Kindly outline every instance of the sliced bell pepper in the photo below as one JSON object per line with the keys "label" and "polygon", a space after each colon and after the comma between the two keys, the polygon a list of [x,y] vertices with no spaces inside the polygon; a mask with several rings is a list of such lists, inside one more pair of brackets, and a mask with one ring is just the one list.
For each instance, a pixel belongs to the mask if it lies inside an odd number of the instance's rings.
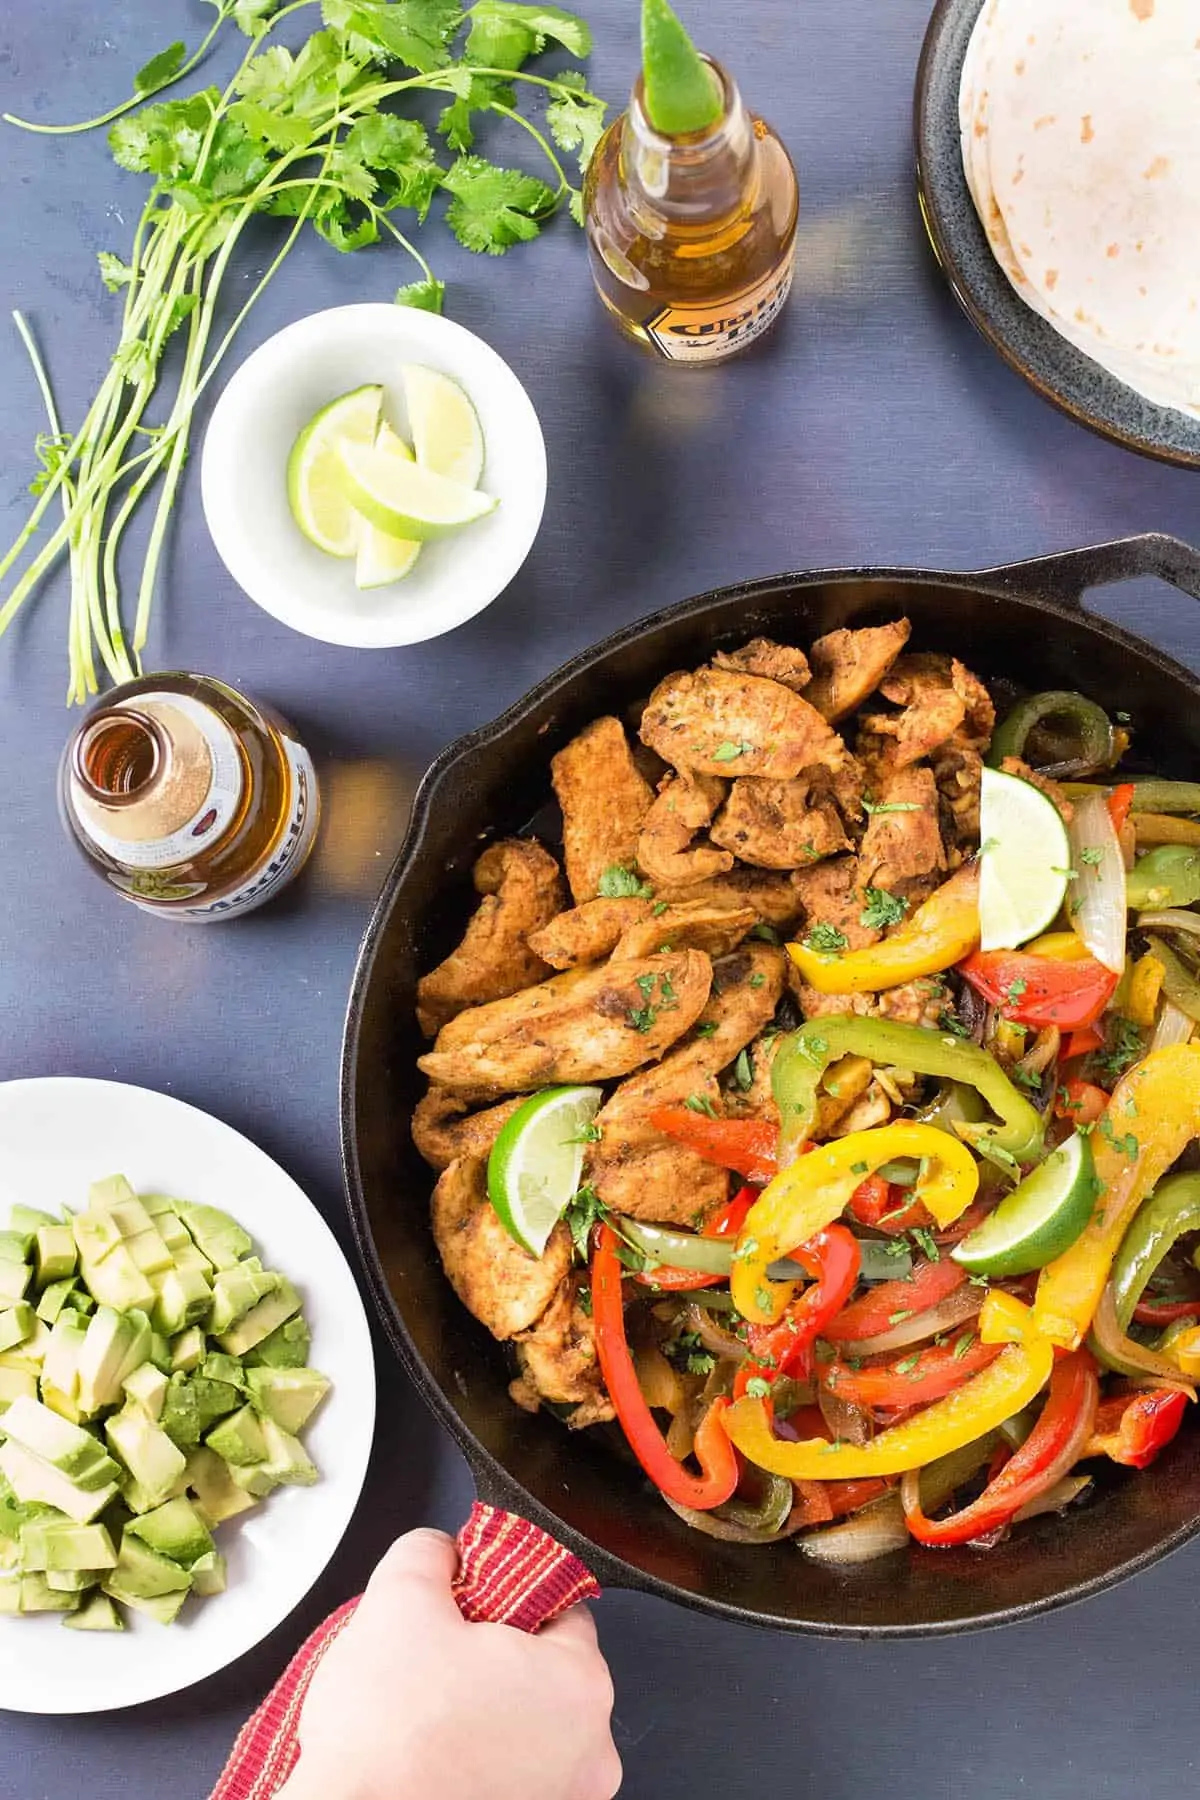
{"label": "sliced bell pepper", "polygon": [[878,1172],[864,1180],[855,1191],[847,1204],[847,1210],[857,1222],[890,1235],[914,1228],[930,1226],[935,1222],[922,1203],[912,1198],[909,1190],[890,1182]]}
{"label": "sliced bell pepper", "polygon": [[1001,1123],[957,1121],[954,1130],[967,1142],[993,1144],[1020,1162],[1033,1161],[1041,1154],[1043,1131],[1041,1116],[988,1052],[951,1034],[893,1020],[838,1014],[810,1020],[779,1045],[772,1066],[772,1090],[780,1113],[779,1166],[785,1169],[811,1132],[817,1117],[818,1087],[826,1068],[846,1054],[860,1054],[880,1065],[936,1076],[977,1089]]}
{"label": "sliced bell pepper", "polygon": [[1150,1052],[1122,1078],[1092,1139],[1099,1193],[1089,1223],[1072,1247],[1040,1272],[1034,1310],[1038,1329],[1066,1348],[1077,1347],[1090,1326],[1118,1250],[1139,1207],[1194,1137],[1200,1134],[1200,1044],[1171,1045]]}
{"label": "sliced bell pepper", "polygon": [[1104,1035],[1095,1024],[1070,1033],[1063,1044],[1062,1053],[1063,1061],[1086,1055],[1095,1050],[1103,1048],[1105,1041]]}
{"label": "sliced bell pepper", "polygon": [[1131,974],[1123,1010],[1126,1016],[1141,1029],[1148,1030],[1154,1026],[1160,997],[1164,984],[1165,966],[1152,952],[1148,952],[1136,962]]}
{"label": "sliced bell pepper", "polygon": [[968,1325],[952,1342],[911,1352],[886,1365],[857,1370],[838,1360],[824,1366],[820,1380],[839,1398],[869,1410],[895,1410],[929,1404],[949,1393],[990,1364],[1000,1352],[999,1346],[985,1344]]}
{"label": "sliced bell pepper", "polygon": [[748,1326],[749,1354],[737,1369],[733,1391],[735,1399],[744,1395],[751,1380],[773,1385],[778,1378],[809,1372],[812,1345],[832,1318],[841,1311],[857,1283],[862,1258],[856,1238],[843,1226],[833,1223],[791,1253],[815,1279],[791,1304],[776,1324]]}
{"label": "sliced bell pepper", "polygon": [[774,1178],[750,1212],[738,1238],[731,1277],[731,1291],[736,1309],[750,1322],[772,1324],[780,1318],[793,1296],[795,1283],[770,1281],[768,1266],[837,1220],[862,1178],[897,1156],[916,1158],[922,1167],[913,1192],[940,1224],[949,1224],[967,1209],[978,1187],[978,1166],[965,1146],[935,1128],[909,1121],[849,1135],[832,1143],[817,1146]]}
{"label": "sliced bell pepper", "polygon": [[1046,957],[1053,960],[1073,962],[1089,960],[1089,953],[1081,938],[1072,930],[1044,934],[1023,947],[1025,954]]}
{"label": "sliced bell pepper", "polygon": [[1115,831],[1120,834],[1128,819],[1134,801],[1136,790],[1133,783],[1120,783],[1107,794],[1105,803]]}
{"label": "sliced bell pepper", "polygon": [[882,991],[950,968],[978,944],[980,932],[978,904],[979,875],[977,865],[970,862],[956,872],[894,932],[873,946],[841,953],[825,953],[793,941],[786,947],[804,981],[821,993],[840,994]]}
{"label": "sliced bell pepper", "polygon": [[[728,1280],[729,1268],[722,1259],[720,1266],[704,1269],[682,1263],[657,1264],[651,1269],[636,1272],[634,1277],[640,1284],[665,1292],[686,1292],[722,1284]],[[759,1189],[746,1185],[703,1227],[699,1235],[702,1241],[735,1240],[750,1209],[757,1199]],[[668,1241],[680,1239],[679,1255],[684,1254],[684,1245],[694,1255],[694,1239],[656,1227],[647,1228],[634,1222],[631,1228],[626,1221],[625,1229],[628,1235],[635,1233],[651,1233]]]}
{"label": "sliced bell pepper", "polygon": [[1112,1283],[1117,1318],[1122,1328],[1127,1328],[1151,1278],[1180,1236],[1200,1229],[1200,1173],[1183,1172],[1165,1178],[1139,1208],[1120,1245],[1112,1265]]}
{"label": "sliced bell pepper", "polygon": [[651,1410],[642,1395],[625,1331],[621,1265],[618,1254],[618,1237],[609,1224],[601,1223],[597,1229],[592,1266],[593,1320],[596,1348],[604,1383],[626,1437],[643,1470],[665,1495],[697,1510],[710,1510],[733,1497],[739,1478],[738,1462],[723,1425],[729,1402],[717,1397],[696,1430],[694,1448],[702,1473],[696,1477],[671,1454]]}
{"label": "sliced bell pepper", "polygon": [[[1028,739],[1037,727],[1050,720],[1058,722],[1059,727],[1054,736],[1063,740],[1061,748],[1075,753],[1065,760],[1077,771],[1108,768],[1117,760],[1114,730],[1106,714],[1097,703],[1076,691],[1054,690],[1028,696],[1015,704],[995,728],[988,755],[989,766],[1000,768],[1007,757],[1025,759]],[[1047,772],[1057,773],[1054,765],[1046,764]],[[1061,728],[1064,723],[1070,728],[1070,738]]]}
{"label": "sliced bell pepper", "polygon": [[1150,1390],[1130,1395],[1119,1395],[1103,1401],[1098,1409],[1092,1434],[1083,1453],[1087,1457],[1103,1455],[1120,1464],[1138,1469],[1145,1469],[1177,1434],[1188,1402],[1185,1394],[1175,1390]]}
{"label": "sliced bell pepper", "polygon": [[912,1316],[938,1305],[967,1281],[967,1273],[958,1263],[943,1257],[937,1261],[924,1261],[914,1264],[910,1277],[882,1283],[845,1308],[827,1325],[824,1334],[831,1343],[862,1342],[881,1335],[898,1323],[897,1315]]}
{"label": "sliced bell pepper", "polygon": [[1130,908],[1139,911],[1192,906],[1200,897],[1200,854],[1196,849],[1183,845],[1163,845],[1140,856],[1127,876],[1127,901]]}
{"label": "sliced bell pepper", "polygon": [[759,1189],[750,1185],[744,1185],[732,1198],[724,1208],[710,1218],[700,1234],[704,1237],[714,1239],[736,1238],[750,1210],[758,1199]]}
{"label": "sliced bell pepper", "polygon": [[1171,1332],[1165,1333],[1162,1349],[1183,1375],[1193,1380],[1200,1379],[1200,1327],[1193,1324],[1179,1328],[1177,1335],[1171,1336]]}
{"label": "sliced bell pepper", "polygon": [[931,1521],[922,1512],[917,1470],[906,1476],[900,1488],[909,1532],[926,1547],[947,1547],[972,1542],[1008,1523],[1017,1512],[1061,1478],[1085,1450],[1096,1416],[1100,1385],[1094,1361],[1085,1349],[1062,1358],[1052,1370],[1048,1400],[1038,1421],[1023,1445],[1008,1459],[977,1500],[945,1520]]}
{"label": "sliced bell pepper", "polygon": [[1070,962],[1016,951],[977,952],[959,965],[960,974],[1008,1020],[1039,1029],[1055,1025],[1062,1030],[1083,1029],[1099,1018],[1117,986],[1118,977],[1090,956]]}
{"label": "sliced bell pepper", "polygon": [[1140,811],[1134,813],[1134,823],[1137,846],[1155,846],[1167,844],[1194,846],[1200,845],[1200,823],[1192,819]]}
{"label": "sliced bell pepper", "polygon": [[830,1443],[821,1438],[792,1443],[773,1435],[769,1411],[761,1399],[748,1397],[735,1403],[725,1416],[725,1426],[735,1447],[755,1465],[794,1480],[850,1479],[897,1474],[920,1467],[991,1432],[1033,1400],[1050,1378],[1055,1355],[1049,1341],[1035,1337],[1029,1344],[1008,1344],[992,1364],[944,1399],[890,1427],[863,1446]]}
{"label": "sliced bell pepper", "polygon": [[[1182,1319],[1200,1317],[1200,1296],[1191,1299],[1172,1301],[1157,1301],[1153,1299],[1140,1300],[1133,1310],[1133,1321],[1139,1324],[1162,1327],[1175,1323]],[[1189,1371],[1193,1376],[1199,1371]]]}
{"label": "sliced bell pepper", "polygon": [[1110,1096],[1103,1088],[1078,1078],[1073,1078],[1058,1088],[1054,1103],[1054,1113],[1057,1118],[1069,1120],[1075,1127],[1094,1125],[1106,1111]]}
{"label": "sliced bell pepper", "polygon": [[775,1173],[778,1129],[771,1121],[763,1119],[715,1119],[681,1106],[663,1106],[650,1111],[649,1121],[653,1128],[683,1144],[705,1160],[734,1171],[748,1181],[765,1182]]}

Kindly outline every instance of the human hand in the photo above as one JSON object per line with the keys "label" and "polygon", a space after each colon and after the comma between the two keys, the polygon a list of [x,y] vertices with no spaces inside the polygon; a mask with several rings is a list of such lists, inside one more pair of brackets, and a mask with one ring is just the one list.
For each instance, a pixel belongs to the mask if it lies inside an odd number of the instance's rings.
{"label": "human hand", "polygon": [[421,1529],[400,1537],[378,1566],[355,1613],[321,1662],[304,1703],[298,1730],[302,1758],[278,1800],[460,1800],[612,1800],[621,1783],[621,1764],[609,1730],[614,1691],[590,1612],[580,1604],[532,1637],[506,1625],[466,1622],[450,1590],[459,1562],[453,1541],[441,1532]]}

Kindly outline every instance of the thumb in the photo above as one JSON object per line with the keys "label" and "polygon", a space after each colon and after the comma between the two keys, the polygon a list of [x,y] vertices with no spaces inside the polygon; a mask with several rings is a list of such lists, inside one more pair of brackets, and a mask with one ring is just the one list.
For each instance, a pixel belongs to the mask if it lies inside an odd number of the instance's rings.
{"label": "thumb", "polygon": [[454,1540],[443,1532],[421,1527],[408,1533],[395,1541],[375,1570],[367,1587],[362,1604],[373,1611],[378,1607],[420,1604],[437,1613],[461,1619],[452,1591],[452,1584],[458,1572],[459,1558]]}

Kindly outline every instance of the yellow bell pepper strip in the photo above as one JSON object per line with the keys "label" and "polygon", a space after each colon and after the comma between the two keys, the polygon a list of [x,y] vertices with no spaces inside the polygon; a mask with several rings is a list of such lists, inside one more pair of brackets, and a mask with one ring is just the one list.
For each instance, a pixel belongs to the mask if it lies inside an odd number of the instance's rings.
{"label": "yellow bell pepper strip", "polygon": [[997,1287],[989,1291],[979,1315],[978,1326],[980,1340],[986,1345],[1027,1342],[1037,1335],[1033,1322],[1032,1309],[1016,1297]]}
{"label": "yellow bell pepper strip", "polygon": [[1099,1190],[1090,1221],[1074,1244],[1040,1273],[1034,1306],[1036,1329],[1067,1349],[1077,1347],[1090,1327],[1121,1242],[1139,1208],[1192,1139],[1200,1134],[1200,1045],[1188,1043],[1153,1050],[1121,1079],[1092,1139]]}
{"label": "yellow bell pepper strip", "polygon": [[848,1053],[863,1055],[879,1066],[900,1068],[974,1087],[997,1116],[1000,1123],[951,1120],[957,1134],[971,1144],[994,1146],[1021,1164],[1040,1158],[1044,1124],[1034,1105],[1009,1079],[997,1061],[987,1051],[950,1034],[898,1021],[838,1014],[814,1018],[788,1036],[778,1048],[772,1064],[772,1092],[780,1113],[779,1164],[786,1168],[815,1127],[818,1108],[818,1086],[827,1068]]}
{"label": "yellow bell pepper strip", "polygon": [[1090,953],[1080,937],[1073,931],[1061,931],[1044,934],[1022,947],[1024,953],[1060,961],[1080,961],[1090,959]]}
{"label": "yellow bell pepper strip", "polygon": [[1165,1347],[1166,1356],[1180,1371],[1184,1376],[1192,1380],[1200,1380],[1200,1326],[1192,1325],[1179,1332]]}
{"label": "yellow bell pepper strip", "polygon": [[823,994],[876,992],[943,971],[955,965],[978,946],[980,935],[978,903],[979,877],[977,864],[969,863],[956,872],[899,929],[873,946],[842,953],[822,952],[803,943],[788,943],[787,950],[805,982]]}
{"label": "yellow bell pepper strip", "polygon": [[761,1469],[796,1480],[851,1479],[899,1474],[923,1466],[982,1437],[1029,1404],[1046,1385],[1053,1369],[1054,1351],[1049,1341],[1036,1336],[1027,1344],[1008,1344],[990,1365],[950,1395],[880,1434],[863,1446],[833,1444],[821,1438],[792,1442],[774,1436],[769,1411],[761,1399],[747,1397],[733,1404],[723,1420],[729,1437],[741,1454]]}
{"label": "yellow bell pepper strip", "polygon": [[731,1295],[738,1311],[753,1324],[773,1324],[781,1317],[796,1291],[794,1282],[769,1280],[768,1267],[837,1220],[862,1181],[895,1157],[917,1158],[921,1167],[913,1193],[940,1225],[947,1225],[966,1211],[978,1188],[978,1166],[965,1146],[934,1127],[910,1121],[856,1133],[817,1147],[775,1176],[747,1215],[738,1238],[731,1277]]}
{"label": "yellow bell pepper strip", "polygon": [[1152,951],[1146,953],[1133,968],[1125,1004],[1125,1015],[1142,1029],[1151,1029],[1155,1022],[1158,1003],[1165,977],[1165,965]]}

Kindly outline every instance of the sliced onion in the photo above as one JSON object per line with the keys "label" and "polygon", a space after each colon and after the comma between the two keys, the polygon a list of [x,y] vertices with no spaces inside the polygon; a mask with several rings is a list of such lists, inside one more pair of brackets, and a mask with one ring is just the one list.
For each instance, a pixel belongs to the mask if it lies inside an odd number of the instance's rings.
{"label": "sliced onion", "polygon": [[[1074,816],[1068,828],[1073,865],[1077,873],[1068,902],[1074,928],[1093,957],[1112,972],[1120,975],[1125,968],[1127,911],[1126,896],[1126,873],[1119,839],[1103,795],[1090,794],[1075,805]],[[1099,862],[1084,859],[1083,852],[1099,853]]]}
{"label": "sliced onion", "polygon": [[1013,1523],[1023,1522],[1045,1513],[1064,1511],[1092,1485],[1092,1478],[1088,1476],[1067,1476],[1045,1492],[1029,1502],[1014,1515]]}
{"label": "sliced onion", "polygon": [[1091,1331],[1094,1348],[1106,1365],[1123,1375],[1153,1377],[1157,1385],[1186,1393],[1193,1401],[1197,1398],[1195,1387],[1183,1378],[1177,1365],[1128,1336],[1122,1329],[1116,1307],[1113,1285],[1110,1280],[1105,1286],[1093,1318]]}
{"label": "sliced onion", "polygon": [[887,1331],[872,1338],[855,1341],[846,1346],[856,1357],[863,1358],[889,1353],[935,1336],[976,1316],[982,1308],[984,1294],[982,1289],[966,1282],[937,1305],[898,1323]]}
{"label": "sliced onion", "polygon": [[1189,1041],[1194,1028],[1194,1022],[1189,1016],[1169,1000],[1165,999],[1148,1050],[1153,1051]]}
{"label": "sliced onion", "polygon": [[1176,930],[1195,935],[1200,936],[1200,913],[1184,908],[1166,908],[1158,910],[1141,912],[1138,916],[1137,923],[1139,929],[1161,929]]}
{"label": "sliced onion", "polygon": [[1167,1000],[1195,1021],[1200,1021],[1200,983],[1182,958],[1158,936],[1147,932],[1147,946],[1164,967],[1163,990]]}
{"label": "sliced onion", "polygon": [[817,1400],[822,1416],[836,1441],[860,1447],[868,1443],[874,1434],[874,1422],[870,1413],[841,1396],[825,1382],[818,1387]]}
{"label": "sliced onion", "polygon": [[807,1532],[798,1539],[798,1546],[809,1558],[829,1566],[848,1567],[866,1563],[905,1547],[909,1540],[898,1493],[894,1490],[837,1525]]}
{"label": "sliced onion", "polygon": [[698,1336],[706,1349],[719,1358],[741,1363],[747,1353],[747,1345],[738,1338],[720,1327],[702,1305],[693,1302],[686,1307],[685,1314],[688,1329]]}

